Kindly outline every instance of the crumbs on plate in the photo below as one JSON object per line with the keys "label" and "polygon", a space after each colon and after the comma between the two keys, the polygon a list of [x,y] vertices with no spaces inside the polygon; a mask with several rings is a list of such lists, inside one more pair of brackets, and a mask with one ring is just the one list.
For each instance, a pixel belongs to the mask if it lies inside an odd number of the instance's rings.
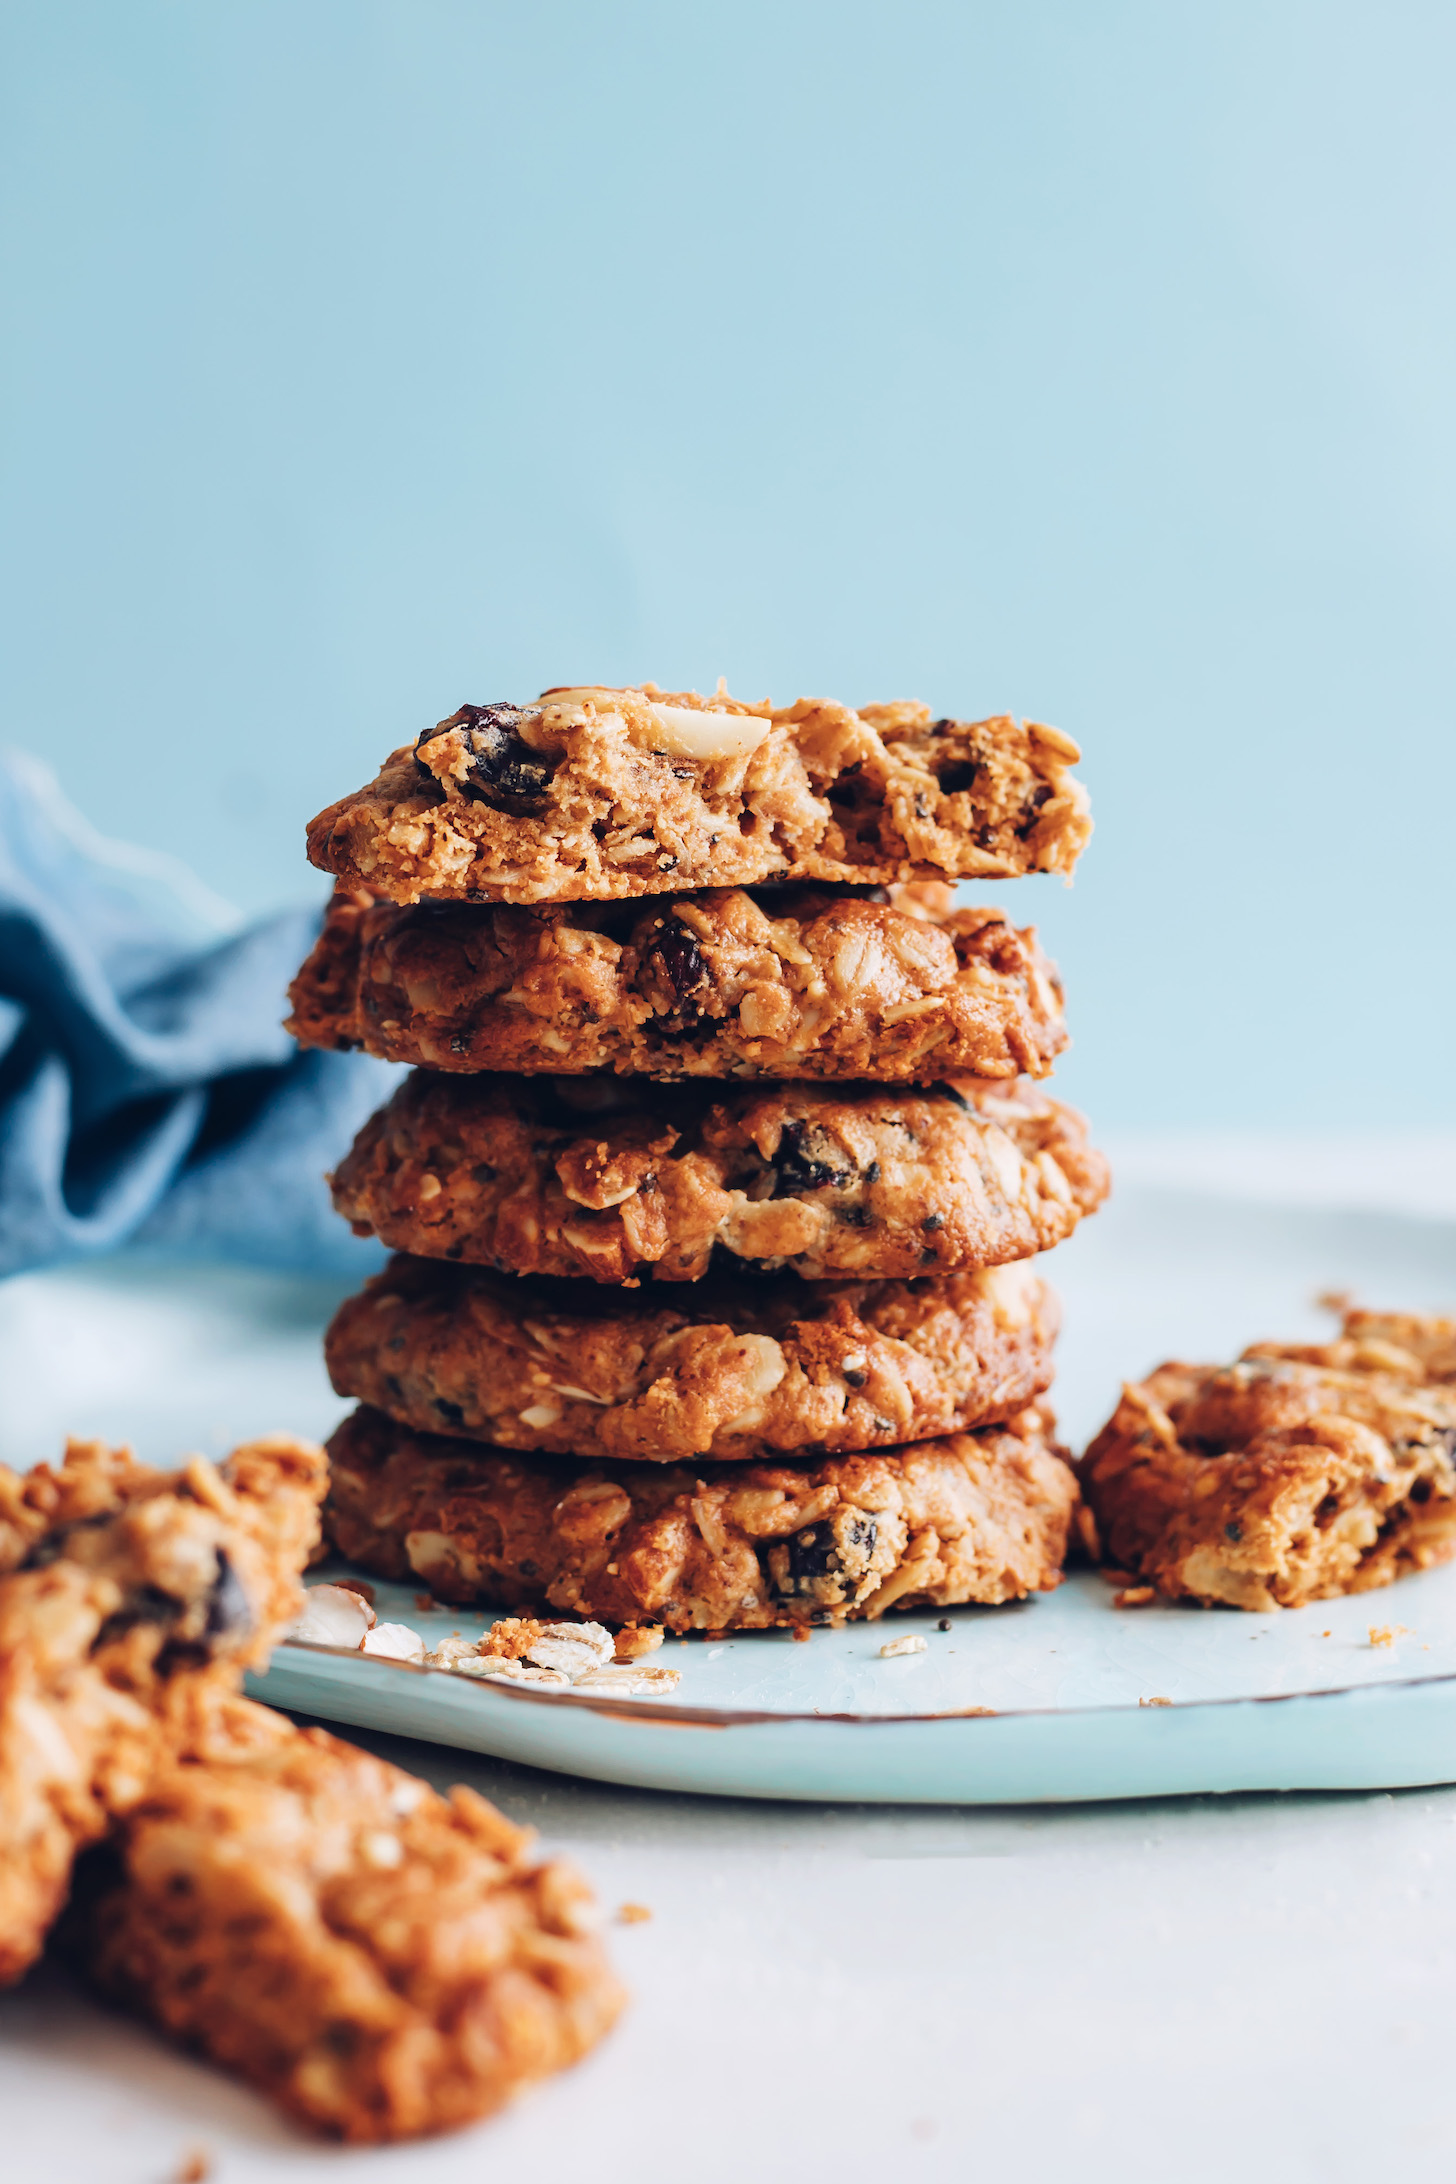
{"label": "crumbs on plate", "polygon": [[481,1681],[605,1692],[624,1697],[664,1694],[681,1682],[680,1671],[645,1665],[645,1656],[661,1646],[663,1633],[656,1625],[626,1625],[616,1636],[596,1622],[543,1621],[530,1617],[500,1617],[475,1640],[452,1634],[431,1651],[420,1634],[405,1624],[379,1623],[371,1604],[351,1584],[323,1583],[306,1589],[304,1609],[286,1634],[291,1639],[409,1663]]}

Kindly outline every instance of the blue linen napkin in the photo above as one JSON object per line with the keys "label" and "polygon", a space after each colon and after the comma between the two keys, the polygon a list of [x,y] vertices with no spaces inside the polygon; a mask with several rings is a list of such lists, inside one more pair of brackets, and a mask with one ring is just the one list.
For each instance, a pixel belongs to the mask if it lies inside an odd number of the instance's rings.
{"label": "blue linen napkin", "polygon": [[288,983],[312,945],[321,919],[318,907],[294,909],[249,926],[180,863],[162,855],[107,841],[66,803],[48,770],[25,752],[0,750],[0,1275],[131,1244],[168,1253],[348,1275],[364,1274],[384,1256],[331,1212],[324,1175],[404,1072],[365,1056],[301,1051],[281,1027]]}

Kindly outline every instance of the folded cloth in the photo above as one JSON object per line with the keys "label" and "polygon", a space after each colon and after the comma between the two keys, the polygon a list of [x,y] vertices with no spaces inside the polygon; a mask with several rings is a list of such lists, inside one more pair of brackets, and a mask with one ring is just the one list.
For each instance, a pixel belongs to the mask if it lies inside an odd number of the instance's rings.
{"label": "folded cloth", "polygon": [[324,1175],[403,1072],[359,1054],[302,1053],[282,1028],[288,981],[317,936],[320,908],[297,908],[249,926],[177,860],[105,840],[66,803],[47,768],[20,751],[0,751],[0,1274],[132,1244],[178,1254],[356,1275],[383,1260],[378,1245],[354,1238],[330,1208]]}

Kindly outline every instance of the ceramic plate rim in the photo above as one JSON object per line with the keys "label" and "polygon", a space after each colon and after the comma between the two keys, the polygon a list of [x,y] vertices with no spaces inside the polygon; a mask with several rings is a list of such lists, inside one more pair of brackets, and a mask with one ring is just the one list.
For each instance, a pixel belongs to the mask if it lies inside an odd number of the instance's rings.
{"label": "ceramic plate rim", "polygon": [[704,1707],[622,1699],[554,1688],[548,1691],[516,1688],[511,1681],[469,1678],[426,1664],[299,1640],[283,1640],[273,1653],[312,1654],[340,1660],[358,1659],[369,1666],[432,1677],[437,1676],[519,1703],[555,1710],[566,1708],[615,1719],[697,1727],[797,1725],[850,1725],[874,1727],[987,1720],[1068,1720],[1110,1715],[1142,1716],[1246,1706],[1270,1706],[1355,1695],[1456,1684],[1456,1672],[1384,1679],[1377,1683],[1322,1686],[1300,1691],[1195,1698],[1164,1703],[1111,1701],[1076,1707],[963,1708],[890,1714],[821,1710],[808,1712]]}

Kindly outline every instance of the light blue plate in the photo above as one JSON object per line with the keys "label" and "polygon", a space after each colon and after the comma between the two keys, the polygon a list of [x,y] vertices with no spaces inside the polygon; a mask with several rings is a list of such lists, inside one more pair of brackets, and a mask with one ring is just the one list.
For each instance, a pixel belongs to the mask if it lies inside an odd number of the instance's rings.
{"label": "light blue plate", "polygon": [[[285,1646],[259,1690],[288,1707],[596,1778],[717,1794],[880,1801],[1066,1800],[1279,1787],[1394,1787],[1456,1780],[1456,1566],[1360,1597],[1272,1617],[1160,1607],[1120,1613],[1102,1582],[1087,1574],[1023,1608],[953,1612],[947,1634],[930,1615],[815,1635],[807,1646],[777,1635],[669,1645],[655,1658],[682,1671],[677,1693],[661,1704],[509,1690],[359,1658]],[[1169,1357],[1227,1358],[1258,1335],[1317,1340],[1330,1324],[1312,1301],[1319,1290],[1349,1288],[1371,1303],[1449,1310],[1456,1299],[1456,1221],[1456,1139],[1454,1135],[1401,1149],[1398,1142],[1243,1141],[1224,1150],[1125,1147],[1113,1202],[1053,1256],[1050,1272],[1067,1308],[1054,1398],[1067,1442],[1080,1447],[1110,1414],[1121,1379]],[[324,1375],[319,1342],[339,1289],[240,1267],[165,1267],[123,1256],[105,1264],[54,1268],[6,1281],[0,1318],[0,1456],[21,1466],[57,1449],[67,1431],[132,1442],[144,1459],[168,1464],[194,1448],[216,1455],[262,1431],[329,1433],[342,1410]],[[379,1587],[381,1611],[431,1634],[479,1630],[483,1618],[458,1611],[420,1618],[411,1588]],[[1315,1193],[1309,1204],[1254,1202],[1211,1192],[1225,1170],[1244,1190]],[[1347,1206],[1345,1194],[1395,1186],[1403,1161],[1402,1212]],[[925,1633],[926,1654],[881,1662],[879,1644],[908,1630]],[[1369,1628],[1399,1624],[1411,1635],[1372,1649]]]}
{"label": "light blue plate", "polygon": [[[1456,1781],[1456,1568],[1423,1574],[1377,1592],[1268,1616],[1164,1606],[1118,1611],[1103,1581],[1081,1572],[1054,1594],[1013,1608],[951,1610],[947,1632],[927,1613],[815,1634],[806,1646],[781,1633],[667,1643],[653,1663],[679,1669],[682,1682],[667,1700],[617,1700],[552,1690],[518,1690],[326,1649],[284,1645],[253,1691],[275,1705],[591,1778],[682,1792],[814,1800],[996,1804],[1275,1789],[1385,1789]],[[432,1644],[453,1629],[473,1637],[487,1619],[473,1610],[419,1614],[412,1588],[376,1585],[380,1618],[410,1623]],[[926,1652],[884,1661],[879,1646],[912,1631],[926,1637]]]}

